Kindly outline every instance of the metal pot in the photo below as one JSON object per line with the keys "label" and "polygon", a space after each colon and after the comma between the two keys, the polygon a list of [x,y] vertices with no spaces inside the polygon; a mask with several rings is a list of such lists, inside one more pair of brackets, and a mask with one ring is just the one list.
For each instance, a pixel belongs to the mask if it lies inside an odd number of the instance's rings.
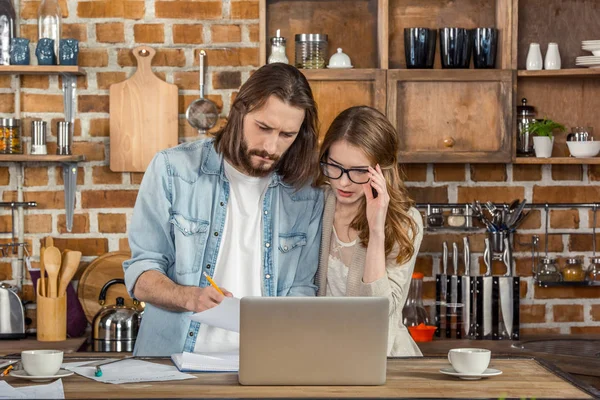
{"label": "metal pot", "polygon": [[103,308],[98,312],[94,318],[93,325],[93,350],[103,352],[129,352],[133,351],[139,328],[143,312],[138,308],[139,302],[134,299],[134,307],[125,306],[123,297],[118,297],[114,305],[105,306],[106,293],[109,287],[115,284],[125,284],[124,279],[112,279],[105,284],[101,290],[98,301]]}

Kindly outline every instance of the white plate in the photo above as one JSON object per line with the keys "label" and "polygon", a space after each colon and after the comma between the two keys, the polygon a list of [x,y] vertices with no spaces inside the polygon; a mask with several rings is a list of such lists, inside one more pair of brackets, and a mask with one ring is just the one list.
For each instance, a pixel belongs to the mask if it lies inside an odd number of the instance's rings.
{"label": "white plate", "polygon": [[500,370],[490,368],[486,369],[483,373],[479,374],[466,374],[460,373],[456,371],[452,367],[440,369],[440,372],[447,375],[459,377],[460,379],[469,380],[478,380],[482,378],[490,377],[495,376],[502,374],[502,371]]}
{"label": "white plate", "polygon": [[14,377],[30,380],[37,382],[44,382],[69,376],[73,375],[74,373],[65,369],[60,369],[55,375],[49,376],[33,376],[28,374],[23,370],[12,370],[9,374]]}

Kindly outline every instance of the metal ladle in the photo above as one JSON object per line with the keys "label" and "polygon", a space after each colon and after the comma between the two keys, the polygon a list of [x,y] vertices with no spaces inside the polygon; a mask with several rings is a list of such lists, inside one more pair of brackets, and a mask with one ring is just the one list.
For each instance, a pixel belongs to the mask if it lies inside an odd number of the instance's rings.
{"label": "metal ladle", "polygon": [[206,55],[205,51],[201,49],[199,59],[199,75],[200,97],[191,103],[186,110],[186,119],[191,126],[198,130],[200,134],[205,134],[210,129],[215,126],[219,115],[215,104],[208,99],[204,98],[204,59]]}

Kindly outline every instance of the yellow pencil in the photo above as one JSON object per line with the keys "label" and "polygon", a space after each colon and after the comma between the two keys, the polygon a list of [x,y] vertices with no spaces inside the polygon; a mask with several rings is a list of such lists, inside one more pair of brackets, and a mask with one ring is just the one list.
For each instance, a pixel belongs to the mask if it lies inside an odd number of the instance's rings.
{"label": "yellow pencil", "polygon": [[206,272],[203,272],[204,275],[212,287],[216,289],[220,294],[224,295],[224,293],[222,291],[218,286]]}
{"label": "yellow pencil", "polygon": [[9,372],[9,371],[13,369],[13,365],[9,365],[2,373],[0,376],[6,376]]}

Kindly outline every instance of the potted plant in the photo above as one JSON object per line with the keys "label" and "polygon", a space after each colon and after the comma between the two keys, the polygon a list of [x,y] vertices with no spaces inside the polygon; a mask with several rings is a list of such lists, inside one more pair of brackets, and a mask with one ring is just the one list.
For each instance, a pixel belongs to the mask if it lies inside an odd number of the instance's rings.
{"label": "potted plant", "polygon": [[542,158],[547,158],[551,157],[554,140],[553,133],[554,130],[559,130],[563,132],[566,130],[563,125],[546,118],[542,120],[538,120],[531,124],[528,131],[533,135],[534,149],[537,157]]}

